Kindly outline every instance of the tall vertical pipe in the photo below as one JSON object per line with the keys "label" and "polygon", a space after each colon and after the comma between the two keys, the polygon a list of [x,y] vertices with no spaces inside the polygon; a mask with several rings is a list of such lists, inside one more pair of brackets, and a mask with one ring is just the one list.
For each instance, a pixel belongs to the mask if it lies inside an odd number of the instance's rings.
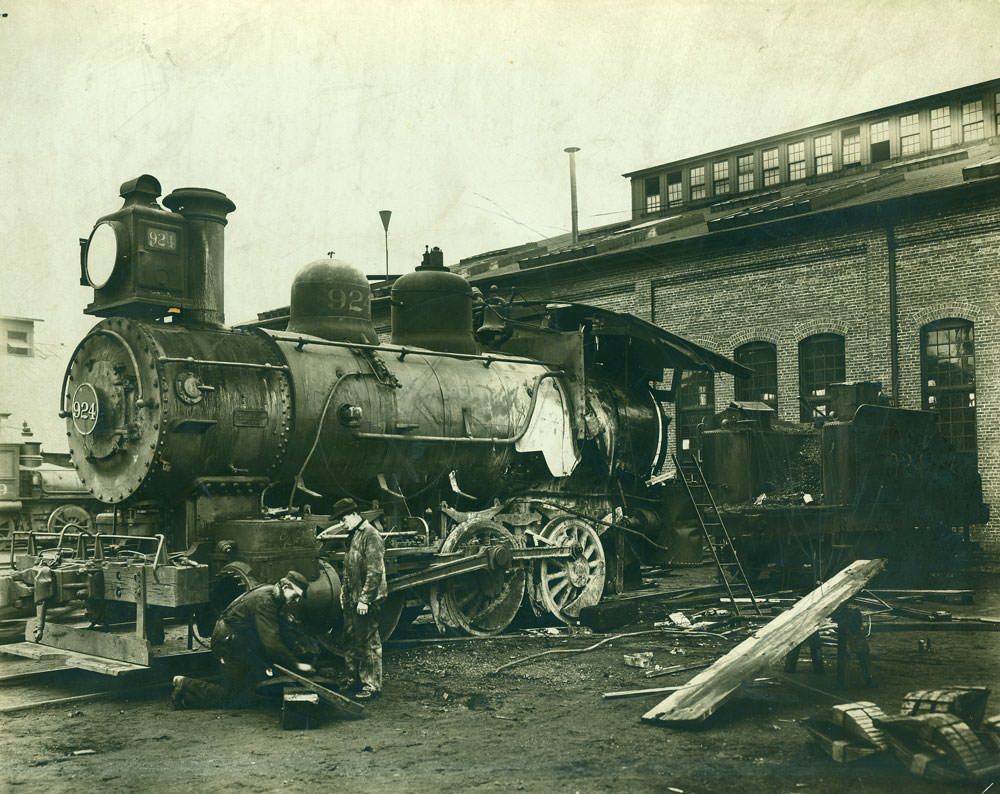
{"label": "tall vertical pipe", "polygon": [[563,150],[569,154],[571,205],[572,241],[575,245],[579,240],[578,217],[577,191],[576,180],[575,153],[579,151],[579,147],[568,147]]}

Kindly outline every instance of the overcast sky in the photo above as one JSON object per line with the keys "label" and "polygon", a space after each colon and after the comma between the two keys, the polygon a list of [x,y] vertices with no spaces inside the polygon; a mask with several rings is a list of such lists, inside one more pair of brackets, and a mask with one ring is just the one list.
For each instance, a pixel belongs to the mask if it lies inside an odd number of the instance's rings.
{"label": "overcast sky", "polygon": [[91,292],[78,285],[78,238],[87,236],[96,218],[120,207],[119,184],[144,172],[157,176],[166,192],[183,185],[224,191],[238,205],[226,232],[227,319],[234,323],[286,302],[294,272],[329,251],[373,274],[384,270],[383,234],[377,210],[391,209],[390,259],[394,273],[413,269],[425,244],[442,246],[447,261],[569,230],[567,145],[577,146],[581,227],[611,222],[628,216],[627,171],[999,76],[1000,5],[992,0],[951,1],[725,2],[657,0],[487,2],[478,0],[290,2],[0,0],[0,49],[5,80],[0,99],[0,312],[44,318],[40,340],[73,344],[92,321],[79,315]]}

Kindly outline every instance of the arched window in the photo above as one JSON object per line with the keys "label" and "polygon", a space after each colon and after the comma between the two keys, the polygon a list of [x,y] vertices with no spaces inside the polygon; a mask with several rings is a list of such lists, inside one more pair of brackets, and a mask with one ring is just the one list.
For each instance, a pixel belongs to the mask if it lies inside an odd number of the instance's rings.
{"label": "arched window", "polygon": [[843,336],[831,333],[811,335],[799,342],[799,375],[800,419],[804,422],[812,421],[814,417],[826,415],[829,402],[828,389],[830,384],[845,381],[845,341]]}
{"label": "arched window", "polygon": [[764,402],[776,411],[778,407],[777,382],[777,354],[775,345],[764,341],[755,341],[739,346],[734,352],[735,361],[753,370],[752,376],[735,379],[735,400],[740,401],[757,401]]}
{"label": "arched window", "polygon": [[679,453],[688,452],[697,455],[700,451],[700,435],[697,427],[715,413],[714,374],[709,372],[684,371],[679,392],[676,402],[676,426],[677,448]]}
{"label": "arched window", "polygon": [[975,453],[977,444],[976,433],[976,413],[974,327],[971,322],[959,319],[949,318],[927,324],[921,330],[921,351],[923,408],[936,412],[941,431],[956,450]]}

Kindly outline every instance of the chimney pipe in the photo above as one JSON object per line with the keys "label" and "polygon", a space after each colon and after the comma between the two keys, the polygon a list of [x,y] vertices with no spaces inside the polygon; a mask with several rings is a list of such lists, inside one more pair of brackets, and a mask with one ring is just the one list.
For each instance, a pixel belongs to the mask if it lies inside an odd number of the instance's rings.
{"label": "chimney pipe", "polygon": [[578,243],[579,239],[578,218],[577,192],[576,179],[575,153],[581,150],[579,147],[568,147],[563,150],[569,154],[570,177],[571,205],[572,241],[574,245]]}
{"label": "chimney pipe", "polygon": [[222,192],[201,188],[182,188],[175,190],[163,199],[163,206],[182,215],[190,224],[188,290],[194,304],[183,316],[186,321],[210,327],[223,327],[224,321],[224,228],[227,223],[226,215],[235,210],[235,204]]}

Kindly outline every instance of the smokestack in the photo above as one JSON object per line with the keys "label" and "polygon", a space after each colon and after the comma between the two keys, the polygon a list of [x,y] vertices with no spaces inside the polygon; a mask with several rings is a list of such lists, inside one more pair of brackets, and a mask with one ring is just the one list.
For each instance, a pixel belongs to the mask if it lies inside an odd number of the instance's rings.
{"label": "smokestack", "polygon": [[572,240],[573,244],[577,244],[579,240],[576,176],[575,159],[575,153],[581,150],[579,147],[568,147],[563,150],[569,154],[570,176],[571,204]]}
{"label": "smokestack", "polygon": [[224,326],[224,228],[227,223],[226,215],[235,210],[235,204],[221,192],[202,188],[181,188],[174,191],[163,199],[163,206],[182,215],[189,223],[190,232],[189,249],[189,259],[191,270],[188,275],[188,289],[194,304],[185,317],[194,323],[214,327]]}

